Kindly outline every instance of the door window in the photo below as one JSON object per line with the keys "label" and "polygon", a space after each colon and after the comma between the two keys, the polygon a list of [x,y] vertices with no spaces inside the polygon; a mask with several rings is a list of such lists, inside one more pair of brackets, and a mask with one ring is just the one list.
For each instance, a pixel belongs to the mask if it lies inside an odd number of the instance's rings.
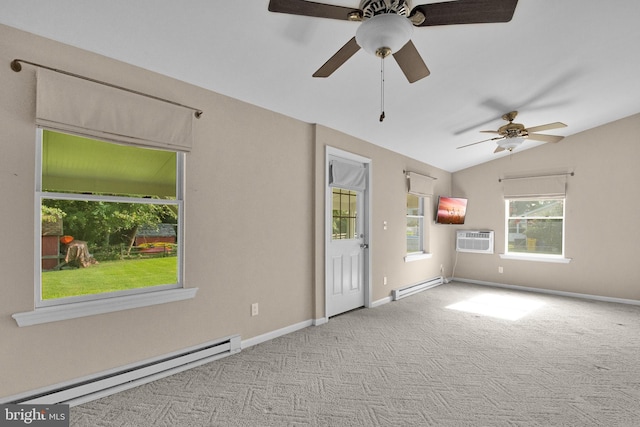
{"label": "door window", "polygon": [[354,191],[334,187],[332,190],[332,240],[356,239],[358,236],[357,205],[358,201],[358,194]]}

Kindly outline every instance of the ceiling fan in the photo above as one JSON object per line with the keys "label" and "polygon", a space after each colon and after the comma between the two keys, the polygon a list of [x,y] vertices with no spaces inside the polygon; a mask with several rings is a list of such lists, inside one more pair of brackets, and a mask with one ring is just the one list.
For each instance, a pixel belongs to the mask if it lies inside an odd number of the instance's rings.
{"label": "ceiling fan", "polygon": [[518,113],[517,111],[512,111],[503,115],[502,119],[510,123],[502,126],[496,131],[486,130],[480,132],[487,133],[494,133],[500,136],[457,147],[458,149],[467,147],[489,141],[497,141],[498,146],[493,153],[497,153],[505,150],[512,151],[527,139],[555,143],[564,138],[563,136],[550,135],[535,133],[541,131],[562,128],[568,126],[562,122],[557,122],[526,128],[521,124],[513,122]]}
{"label": "ceiling fan", "polygon": [[314,73],[312,77],[328,77],[358,51],[362,48],[368,52],[382,58],[392,55],[411,84],[431,74],[411,40],[413,27],[418,27],[463,24],[505,22],[510,21],[514,13],[518,0],[463,0],[424,4],[412,7],[410,0],[361,0],[359,8],[354,8],[301,0],[270,0],[268,10],[274,12],[315,17],[361,22],[355,36],[351,39],[319,69]]}

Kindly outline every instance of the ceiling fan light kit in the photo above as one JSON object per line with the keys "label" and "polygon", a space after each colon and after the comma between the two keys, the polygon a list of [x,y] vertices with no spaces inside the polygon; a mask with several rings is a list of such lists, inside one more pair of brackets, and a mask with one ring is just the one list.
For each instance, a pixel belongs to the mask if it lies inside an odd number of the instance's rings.
{"label": "ceiling fan light kit", "polygon": [[512,151],[525,141],[523,137],[513,137],[511,138],[507,138],[497,141],[498,147],[502,149],[499,151],[505,150]]}
{"label": "ceiling fan light kit", "polygon": [[377,15],[364,21],[359,27],[356,32],[356,43],[368,53],[381,57],[385,57],[400,50],[411,38],[413,31],[413,26],[407,18],[396,14],[389,13],[387,14]]}

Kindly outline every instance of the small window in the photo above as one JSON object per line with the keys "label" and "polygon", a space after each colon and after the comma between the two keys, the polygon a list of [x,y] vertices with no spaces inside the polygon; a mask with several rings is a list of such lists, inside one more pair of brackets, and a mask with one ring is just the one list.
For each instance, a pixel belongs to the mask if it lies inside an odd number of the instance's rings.
{"label": "small window", "polygon": [[112,143],[42,129],[39,133],[40,175],[36,190],[40,234],[41,254],[38,264],[39,293],[36,299],[36,306],[48,306],[181,287],[182,173],[183,153]]}
{"label": "small window", "polygon": [[358,193],[350,190],[334,187],[332,190],[332,240],[356,239],[358,237],[357,220],[357,213]]}
{"label": "small window", "polygon": [[407,254],[424,253],[424,202],[423,198],[412,194],[407,194],[406,227],[406,246]]}
{"label": "small window", "polygon": [[507,254],[519,254],[564,257],[564,223],[565,199],[514,199],[506,200]]}

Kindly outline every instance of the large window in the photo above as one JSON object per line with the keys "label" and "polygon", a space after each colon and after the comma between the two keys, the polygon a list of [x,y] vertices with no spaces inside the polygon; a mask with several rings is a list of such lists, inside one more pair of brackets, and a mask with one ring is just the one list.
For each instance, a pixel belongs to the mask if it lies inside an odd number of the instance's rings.
{"label": "large window", "polygon": [[112,143],[46,130],[39,130],[39,164],[40,178],[37,183],[36,194],[40,233],[41,256],[39,262],[37,306],[48,306],[181,287],[182,195],[183,154],[179,152]]}
{"label": "large window", "polygon": [[424,202],[423,198],[413,194],[407,194],[406,219],[406,248],[407,254],[424,253]]}
{"label": "large window", "polygon": [[565,199],[515,199],[506,201],[507,247],[507,254],[520,254],[544,256],[564,256],[564,213]]}

